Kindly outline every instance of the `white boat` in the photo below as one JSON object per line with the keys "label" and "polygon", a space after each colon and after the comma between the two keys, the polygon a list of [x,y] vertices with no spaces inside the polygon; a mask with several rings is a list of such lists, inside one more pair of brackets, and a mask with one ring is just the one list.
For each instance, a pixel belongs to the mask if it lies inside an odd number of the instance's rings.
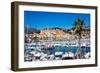
{"label": "white boat", "polygon": [[38,52],[34,55],[35,59],[36,60],[40,60],[41,55],[42,54]]}
{"label": "white boat", "polygon": [[31,51],[30,53],[34,55],[36,54],[36,51]]}
{"label": "white boat", "polygon": [[64,52],[55,52],[55,60],[61,60],[63,53]]}
{"label": "white boat", "polygon": [[62,52],[55,52],[55,56],[62,55],[64,53]]}
{"label": "white boat", "polygon": [[47,58],[47,54],[41,53],[41,55],[40,60],[45,61],[47,60],[46,56]]}
{"label": "white boat", "polygon": [[90,53],[89,51],[88,53],[87,53],[84,55],[86,59],[89,59],[91,54]]}
{"label": "white boat", "polygon": [[52,53],[49,57],[50,57],[50,60],[54,60],[54,56],[55,57]]}
{"label": "white boat", "polygon": [[74,53],[70,52],[66,52],[62,57],[62,59],[73,59],[74,57]]}

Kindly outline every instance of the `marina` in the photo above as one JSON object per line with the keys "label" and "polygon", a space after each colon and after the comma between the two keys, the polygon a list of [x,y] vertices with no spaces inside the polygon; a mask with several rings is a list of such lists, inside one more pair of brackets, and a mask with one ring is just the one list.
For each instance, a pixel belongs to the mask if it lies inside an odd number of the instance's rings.
{"label": "marina", "polygon": [[[70,44],[68,44],[68,42],[64,41],[58,41],[60,42],[56,41],[50,42],[51,41],[47,42],[47,41],[44,42],[40,41],[42,42],[29,43],[25,43],[25,52],[24,50],[25,55],[24,60],[27,61],[38,61],[36,60],[40,61],[55,60],[63,60],[72,59],[76,59],[76,55],[78,47],[78,45],[74,43],[72,44],[71,44],[73,42],[70,42]],[[86,59],[84,58],[89,59],[90,57],[90,44],[88,43],[84,43],[86,44],[82,44],[81,47],[81,51],[82,59]]]}

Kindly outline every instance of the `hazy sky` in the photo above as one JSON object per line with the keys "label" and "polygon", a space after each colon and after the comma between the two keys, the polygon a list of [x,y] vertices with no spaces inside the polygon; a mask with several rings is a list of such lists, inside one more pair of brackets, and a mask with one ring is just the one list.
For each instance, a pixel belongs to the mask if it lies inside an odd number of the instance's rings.
{"label": "hazy sky", "polygon": [[26,26],[39,29],[48,28],[57,27],[67,29],[69,29],[73,27],[73,24],[76,19],[79,18],[82,20],[84,20],[84,21],[86,25],[86,26],[90,26],[90,14],[86,14],[72,13],[67,13],[53,12],[46,12],[32,11],[24,11],[24,24],[26,28]]}

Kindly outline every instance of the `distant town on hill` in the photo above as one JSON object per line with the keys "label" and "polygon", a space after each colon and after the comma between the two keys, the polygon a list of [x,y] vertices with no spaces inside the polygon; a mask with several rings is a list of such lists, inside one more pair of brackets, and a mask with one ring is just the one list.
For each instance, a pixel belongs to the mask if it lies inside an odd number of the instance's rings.
{"label": "distant town on hill", "polygon": [[[25,31],[25,33],[26,37],[25,35],[26,42],[30,42],[29,39],[32,41],[39,40],[55,40],[59,41],[71,39],[73,40],[78,38],[78,36],[75,32],[75,29],[74,28],[70,29],[66,29],[57,27],[51,28],[44,28],[41,30],[39,30],[35,28],[27,28],[26,26]],[[90,38],[90,28],[88,27],[84,29],[87,29],[83,32],[82,32],[81,36],[83,37],[81,38],[88,39]]]}

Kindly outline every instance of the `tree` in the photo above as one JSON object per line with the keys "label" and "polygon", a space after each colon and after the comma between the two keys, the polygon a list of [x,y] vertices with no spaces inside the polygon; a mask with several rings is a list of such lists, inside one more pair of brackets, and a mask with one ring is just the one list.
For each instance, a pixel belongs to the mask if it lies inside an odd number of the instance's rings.
{"label": "tree", "polygon": [[84,20],[78,19],[76,19],[74,23],[74,31],[76,35],[77,33],[78,37],[78,47],[77,51],[76,56],[78,59],[82,58],[81,51],[81,43],[80,43],[82,32],[86,31],[85,30],[85,25]]}

